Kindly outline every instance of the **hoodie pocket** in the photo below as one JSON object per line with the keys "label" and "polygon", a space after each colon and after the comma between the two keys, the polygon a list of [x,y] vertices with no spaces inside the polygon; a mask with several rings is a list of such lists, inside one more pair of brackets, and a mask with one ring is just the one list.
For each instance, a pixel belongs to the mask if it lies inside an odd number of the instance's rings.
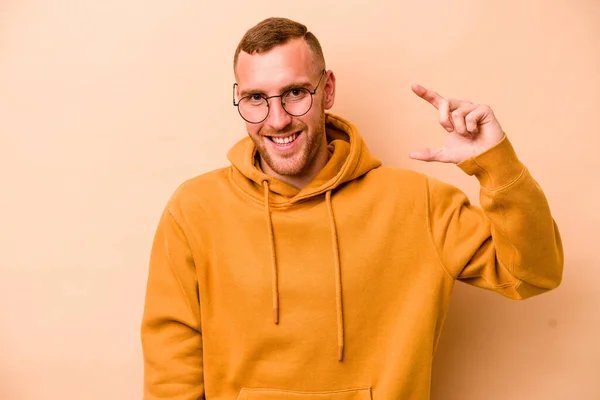
{"label": "hoodie pocket", "polygon": [[238,395],[237,400],[372,400],[371,388],[356,388],[331,391],[311,392],[305,392],[281,390],[269,389],[265,389],[243,388]]}

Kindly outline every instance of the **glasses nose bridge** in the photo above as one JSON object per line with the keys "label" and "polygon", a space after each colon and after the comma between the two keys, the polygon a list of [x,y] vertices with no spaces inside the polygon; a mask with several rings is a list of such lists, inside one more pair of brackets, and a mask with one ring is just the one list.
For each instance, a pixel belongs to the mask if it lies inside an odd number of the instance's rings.
{"label": "glasses nose bridge", "polygon": [[268,110],[268,114],[272,113],[271,112],[272,105],[271,103],[272,99],[279,98],[279,101],[275,100],[274,99],[275,103],[278,103],[282,110],[287,114],[291,115],[285,108],[285,104],[284,99],[285,93],[282,94],[269,96],[265,98]]}
{"label": "glasses nose bridge", "polygon": [[283,98],[285,95],[285,93],[282,93],[282,94],[265,97],[265,101],[266,100],[268,105],[270,106],[270,103],[271,99],[275,98],[279,98],[279,101],[282,105],[285,104]]}

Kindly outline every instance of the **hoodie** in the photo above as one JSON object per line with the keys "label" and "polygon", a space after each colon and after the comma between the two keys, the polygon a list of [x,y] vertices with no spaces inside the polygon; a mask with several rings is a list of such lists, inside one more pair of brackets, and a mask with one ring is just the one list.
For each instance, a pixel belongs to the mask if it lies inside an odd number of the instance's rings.
{"label": "hoodie", "polygon": [[429,399],[432,363],[456,280],[522,300],[556,288],[562,279],[563,254],[560,236],[543,192],[516,155],[507,136],[491,149],[458,165],[464,172],[477,178],[481,185],[479,208],[471,204],[465,194],[453,186],[417,172],[382,165],[369,150],[353,124],[339,116],[326,113],[326,129],[330,155],[328,163],[308,185],[300,190],[261,172],[256,149],[249,137],[238,142],[227,155],[232,165],[190,179],[176,188],[160,218],[152,246],[141,332],[144,360],[144,399],[256,400],[260,399],[305,400]]}

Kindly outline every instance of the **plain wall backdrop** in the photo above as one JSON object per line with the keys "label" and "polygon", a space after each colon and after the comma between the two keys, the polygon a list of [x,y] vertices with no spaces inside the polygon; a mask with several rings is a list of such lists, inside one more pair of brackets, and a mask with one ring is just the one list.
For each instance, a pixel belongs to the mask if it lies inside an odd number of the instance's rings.
{"label": "plain wall backdrop", "polygon": [[338,88],[334,112],[354,122],[375,154],[387,164],[419,170],[459,186],[478,204],[478,182],[452,165],[422,163],[408,159],[410,149],[441,145],[444,133],[434,109],[411,92],[410,85],[417,82],[446,96],[490,104],[521,157],[545,191],[565,242],[565,273],[562,285],[553,292],[521,302],[458,283],[435,361],[432,398],[448,400],[600,399],[600,257],[598,253],[600,178],[600,2],[596,0],[316,1],[286,2],[276,1],[1,0],[0,11],[0,400],[141,399],[142,359],[139,335],[150,247],[159,216],[170,194],[184,180],[227,164],[226,151],[247,133],[231,101],[233,79],[232,58],[236,45],[246,30],[267,16],[284,16],[303,22],[319,37],[328,65],[337,74]]}

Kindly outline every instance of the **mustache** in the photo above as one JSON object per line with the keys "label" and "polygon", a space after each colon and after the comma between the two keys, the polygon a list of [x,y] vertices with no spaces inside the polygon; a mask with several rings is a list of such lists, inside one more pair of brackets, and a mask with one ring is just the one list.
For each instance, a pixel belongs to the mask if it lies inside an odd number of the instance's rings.
{"label": "mustache", "polygon": [[271,128],[272,127],[265,126],[260,129],[258,133],[263,136],[277,136],[288,135],[296,132],[301,131],[306,129],[306,125],[301,122],[292,122],[290,125],[286,126],[283,130],[279,130]]}

